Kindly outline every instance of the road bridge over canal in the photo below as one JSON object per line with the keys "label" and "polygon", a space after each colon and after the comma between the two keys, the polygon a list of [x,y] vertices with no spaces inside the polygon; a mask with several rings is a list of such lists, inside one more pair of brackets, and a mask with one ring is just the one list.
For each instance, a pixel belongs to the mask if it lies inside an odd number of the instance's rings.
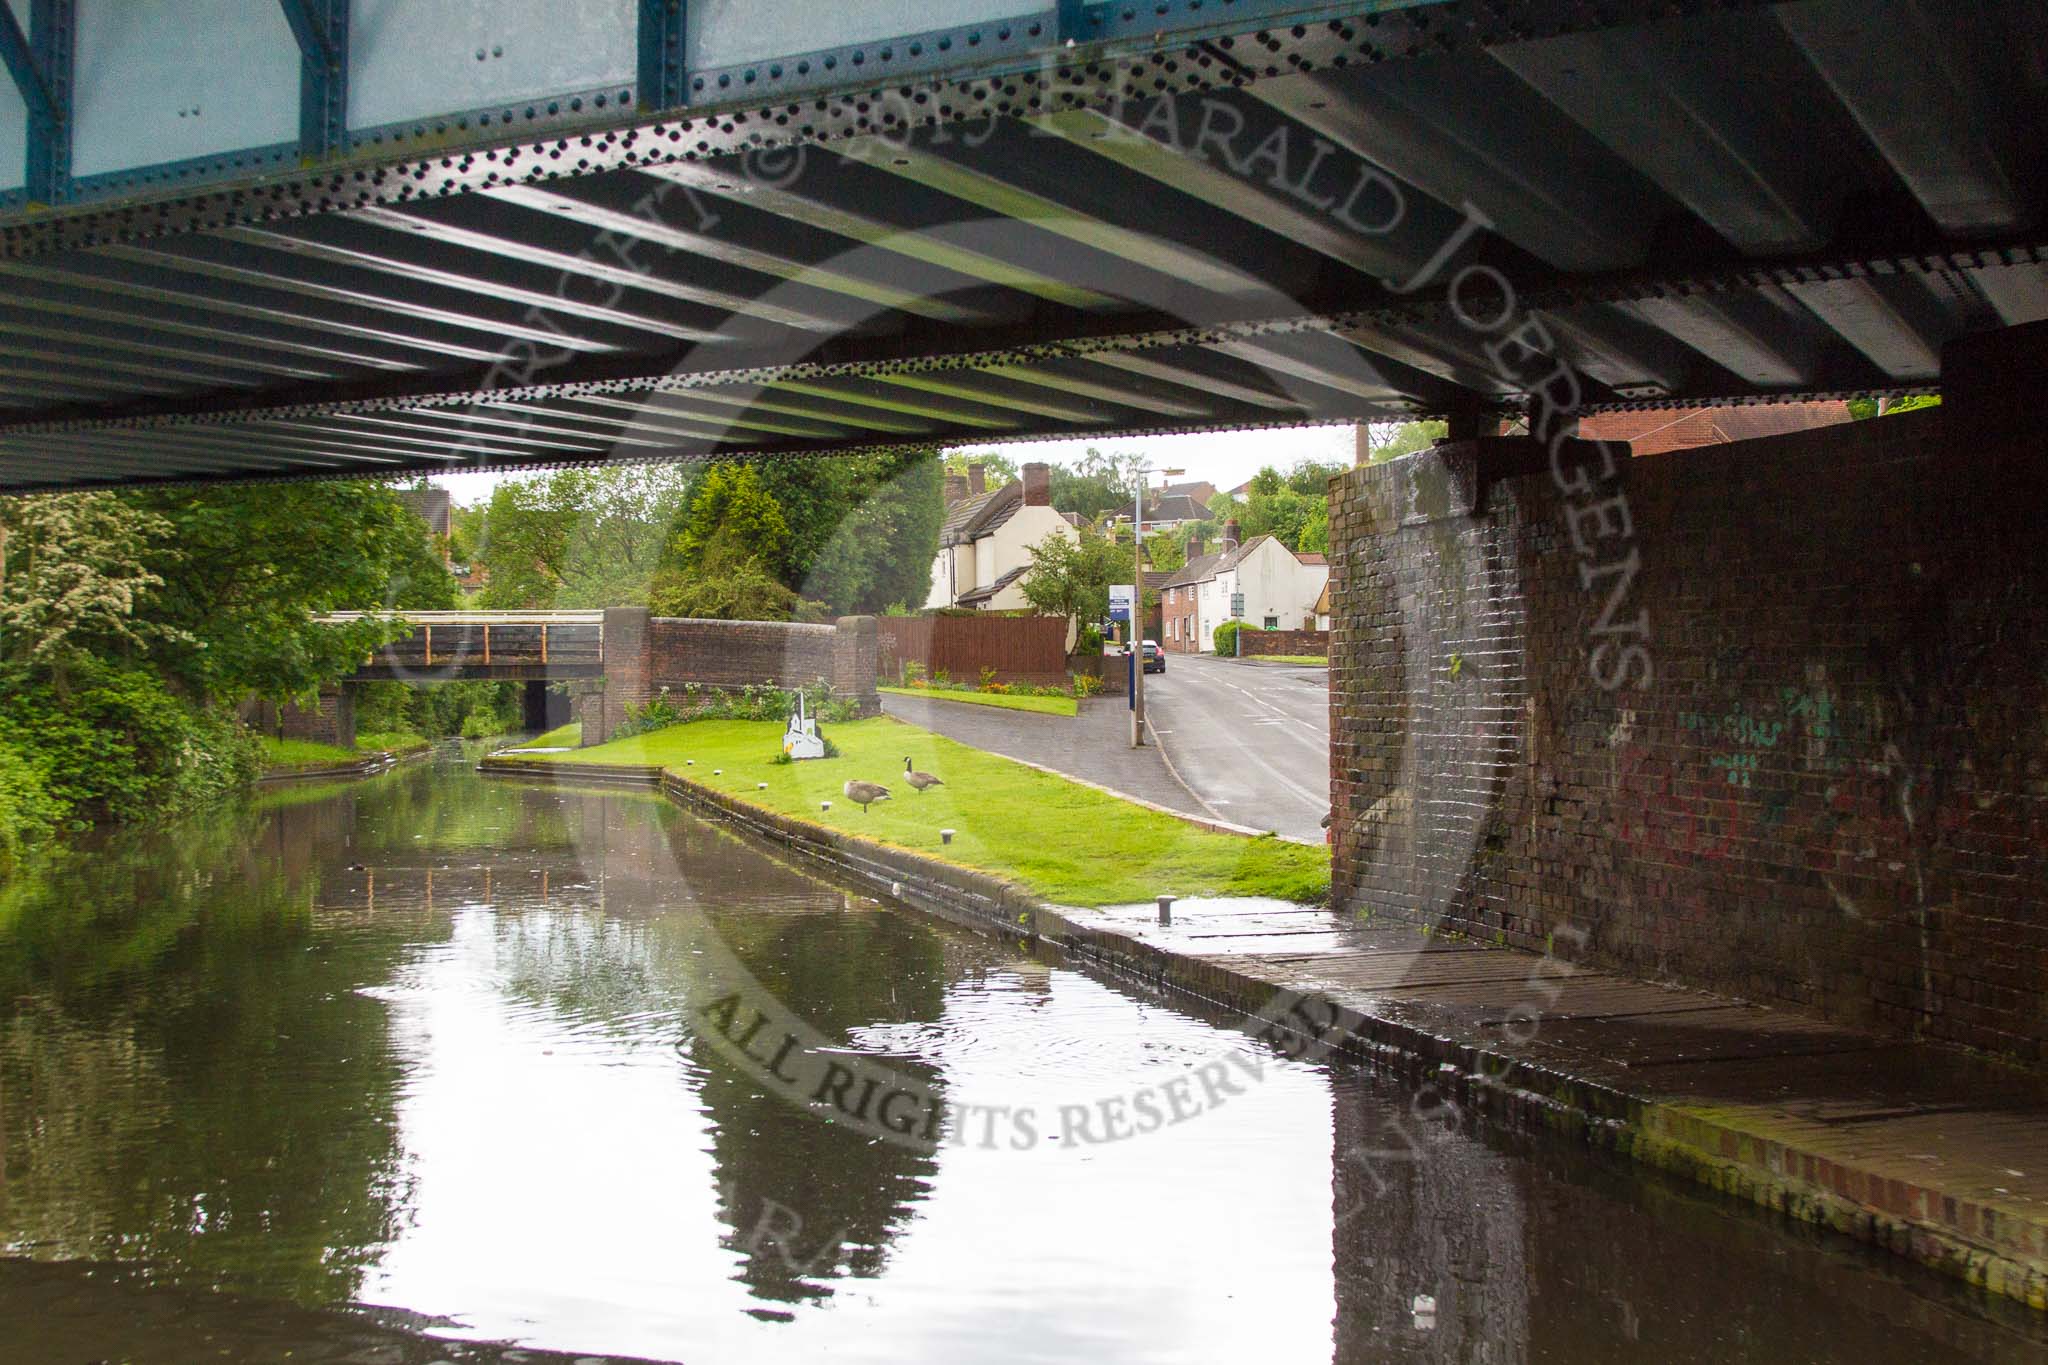
{"label": "road bridge over canal", "polygon": [[729,451],[789,452],[1451,414],[1470,433],[1532,406],[1585,414],[1646,405],[1925,391],[1941,380],[1940,349],[1961,336],[2048,317],[2040,198],[2042,10],[2026,0],[1565,3],[1561,0],[1058,0],[942,0],[906,5],[509,0],[269,1],[18,0],[0,16],[0,482],[4,488],[536,465]]}
{"label": "road bridge over canal", "polygon": [[349,681],[397,680],[418,682],[460,680],[521,681],[603,676],[604,663],[604,611],[413,611],[401,613],[332,612],[317,619],[336,624],[377,617],[405,623],[408,631],[367,657]]}
{"label": "road bridge over canal", "polygon": [[[1442,415],[1448,443],[1332,484],[1331,788],[1338,900],[1527,946],[1582,940],[1597,960],[2042,1063],[2048,1060],[2048,797],[2048,619],[2034,510],[2045,501],[2037,403],[2048,382],[2048,13],[2036,0],[1613,0],[1058,0],[929,0],[925,5],[631,0],[465,2],[5,0],[0,41],[0,489],[19,492],[213,478],[285,478],[733,454],[762,456]],[[1941,409],[1654,459],[1573,436],[1626,409],[1935,393]],[[815,677],[839,667],[822,637],[765,645]],[[657,677],[652,662],[613,690],[612,708]]]}

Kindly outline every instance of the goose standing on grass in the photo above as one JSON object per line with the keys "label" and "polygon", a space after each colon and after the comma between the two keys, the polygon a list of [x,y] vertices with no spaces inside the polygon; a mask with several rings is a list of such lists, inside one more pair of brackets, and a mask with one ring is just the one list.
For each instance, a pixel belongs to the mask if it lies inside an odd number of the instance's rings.
{"label": "goose standing on grass", "polygon": [[911,757],[905,756],[905,781],[920,793],[931,787],[945,785],[938,777],[927,772],[913,769]]}
{"label": "goose standing on grass", "polygon": [[879,784],[856,780],[848,780],[843,787],[843,792],[846,798],[860,805],[865,814],[870,803],[892,799],[888,788]]}

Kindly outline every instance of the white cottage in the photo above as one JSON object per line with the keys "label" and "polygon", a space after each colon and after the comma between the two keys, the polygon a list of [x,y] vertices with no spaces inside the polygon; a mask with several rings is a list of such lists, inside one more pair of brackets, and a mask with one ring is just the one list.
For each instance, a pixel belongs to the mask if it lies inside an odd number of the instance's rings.
{"label": "white cottage", "polygon": [[1329,568],[1321,554],[1297,555],[1268,534],[1239,545],[1238,524],[1234,519],[1225,524],[1223,549],[1203,554],[1200,540],[1190,540],[1188,564],[1167,580],[1162,601],[1164,648],[1181,653],[1212,652],[1215,627],[1232,618],[1233,596],[1243,594],[1242,621],[1268,629],[1315,629],[1318,603],[1328,584]]}
{"label": "white cottage", "polygon": [[948,491],[965,494],[949,500],[926,608],[966,607],[984,610],[1028,609],[1021,585],[1030,565],[1029,549],[1055,534],[1078,542],[1078,530],[1051,506],[1049,466],[1041,462],[1023,465],[1020,479],[993,490],[979,488],[980,466],[972,466],[964,489],[956,484]]}

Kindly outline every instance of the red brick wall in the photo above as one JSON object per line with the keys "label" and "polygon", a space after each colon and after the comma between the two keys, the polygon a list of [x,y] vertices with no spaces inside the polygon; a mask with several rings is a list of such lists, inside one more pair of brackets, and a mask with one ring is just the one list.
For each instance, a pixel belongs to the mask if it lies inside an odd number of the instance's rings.
{"label": "red brick wall", "polygon": [[876,617],[862,615],[839,618],[835,626],[832,685],[835,696],[853,700],[864,715],[879,712],[879,695],[876,689],[879,660],[879,635]]}
{"label": "red brick wall", "polygon": [[983,668],[993,668],[1001,681],[1063,686],[1068,680],[1066,645],[1069,623],[1061,618],[1033,615],[955,615],[933,614],[876,618],[886,671],[893,682],[904,663],[917,662],[930,676],[942,671],[955,682],[978,683]]}
{"label": "red brick wall", "polygon": [[279,738],[308,740],[348,748],[354,748],[356,736],[354,705],[355,687],[347,683],[324,688],[313,705],[303,706],[293,703],[280,704],[253,699],[244,703],[239,711],[242,720],[256,730]]}
{"label": "red brick wall", "polygon": [[830,683],[834,676],[834,628],[830,625],[658,618],[650,623],[650,679],[656,691],[665,686],[678,691],[687,684],[735,688],[754,683],[792,687],[815,683]]}
{"label": "red brick wall", "polygon": [[1951,408],[1615,464],[1604,478],[1597,446],[1577,443],[1561,452],[1562,482],[1533,442],[1471,442],[1348,473],[1332,485],[1331,544],[1351,548],[1333,564],[1332,781],[1336,897],[1344,904],[1540,948],[1551,936],[1584,933],[1592,960],[2042,1062],[2048,1050],[2048,602],[2043,558],[1998,471],[2010,445],[1961,423]]}
{"label": "red brick wall", "polygon": [[1329,632],[1306,630],[1246,630],[1241,632],[1242,654],[1247,657],[1274,655],[1326,655],[1329,647]]}
{"label": "red brick wall", "polygon": [[609,608],[604,612],[603,651],[605,684],[599,704],[594,708],[602,720],[601,731],[593,733],[587,714],[582,735],[584,745],[602,743],[625,718],[628,705],[643,705],[653,695],[651,613],[645,608]]}

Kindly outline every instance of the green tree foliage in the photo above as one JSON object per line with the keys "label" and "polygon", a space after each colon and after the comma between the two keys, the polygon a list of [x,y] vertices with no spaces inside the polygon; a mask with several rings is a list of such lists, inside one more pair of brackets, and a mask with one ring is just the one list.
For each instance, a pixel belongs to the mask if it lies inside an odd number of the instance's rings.
{"label": "green tree foliage", "polygon": [[1175,530],[1149,534],[1146,539],[1146,554],[1149,567],[1155,571],[1172,572],[1184,567],[1186,562],[1185,530]]}
{"label": "green tree foliage", "polygon": [[569,471],[497,488],[476,532],[458,525],[457,548],[474,534],[489,580],[480,604],[503,608],[595,607],[646,603],[659,612],[748,613],[747,619],[782,619],[814,610],[799,603],[814,598],[830,613],[880,610],[895,602],[923,602],[943,516],[941,464],[931,451],[836,457],[797,457],[715,461],[692,469],[625,466]]}
{"label": "green tree foliage", "polygon": [[317,625],[308,618],[325,611],[453,607],[455,588],[419,520],[382,485],[354,480],[151,490],[132,495],[139,506],[170,523],[173,535],[151,548],[145,560],[163,581],[144,609],[167,633],[166,643],[151,650],[153,663],[193,696],[233,701],[250,692],[279,700],[305,694],[346,673],[387,638],[390,628],[373,622],[343,626]]}
{"label": "green tree foliage", "polygon": [[789,583],[806,598],[822,600],[832,614],[873,613],[895,604],[921,605],[930,593],[932,568],[944,515],[942,471],[939,460],[925,453],[906,457],[880,457],[860,474],[837,528],[804,568],[801,578]]}
{"label": "green tree foliage", "polygon": [[754,463],[721,460],[706,467],[694,482],[686,520],[671,547],[669,559],[651,583],[648,602],[656,615],[713,619],[786,620],[798,614],[801,599],[776,576],[787,562],[792,533],[779,501],[770,493]]}
{"label": "green tree foliage", "polygon": [[516,731],[523,719],[523,683],[459,679],[419,688],[400,682],[371,682],[358,685],[356,707],[358,734],[387,733],[417,734],[433,740],[470,733],[493,735]]}
{"label": "green tree foliage", "polygon": [[1297,543],[1290,547],[1300,553],[1327,553],[1329,548],[1328,498],[1324,497],[1313,502],[1299,533]]}
{"label": "green tree foliage", "polygon": [[708,560],[721,566],[740,561],[780,569],[786,565],[792,537],[790,525],[778,500],[770,493],[754,464],[721,460],[708,466],[698,477],[692,491],[686,524],[673,543],[673,558],[683,566],[694,567]]}
{"label": "green tree foliage", "polygon": [[1416,421],[1396,424],[1373,424],[1370,429],[1368,463],[1378,464],[1426,449],[1449,433],[1447,423],[1440,421]]}
{"label": "green tree foliage", "polygon": [[1274,470],[1262,471],[1274,474],[1271,493],[1258,493],[1258,479],[1243,501],[1221,496],[1211,505],[1211,519],[1202,526],[1211,544],[1219,546],[1225,524],[1234,517],[1239,523],[1240,543],[1246,543],[1261,535],[1272,535],[1290,550],[1302,550],[1312,527],[1320,527],[1314,534],[1327,543],[1327,495],[1306,496],[1293,490]]}
{"label": "green tree foliage", "polygon": [[48,836],[65,813],[62,803],[49,792],[41,769],[31,760],[11,747],[0,743],[0,878],[11,874],[27,852]]}
{"label": "green tree foliage", "polygon": [[94,656],[130,657],[165,634],[160,625],[137,613],[137,605],[164,580],[147,562],[172,536],[172,524],[106,492],[0,500],[0,659],[46,672],[61,695],[73,670]]}
{"label": "green tree foliage", "polygon": [[1140,451],[1104,452],[1090,446],[1075,467],[1055,466],[1050,470],[1049,490],[1052,505],[1057,511],[1078,513],[1092,521],[1100,520],[1104,514],[1128,510],[1133,506],[1137,476],[1135,471],[1143,465],[1145,455]]}
{"label": "green tree foliage", "polygon": [[43,795],[0,815],[17,846],[55,810],[67,816],[131,819],[179,813],[245,785],[257,767],[256,744],[232,715],[231,706],[252,693],[282,700],[347,673],[392,630],[376,620],[337,626],[314,622],[313,614],[340,609],[452,606],[454,587],[422,524],[386,487],[371,483],[323,482],[284,485],[154,489],[125,494],[82,494],[0,501],[8,554],[0,596],[0,768],[34,775],[20,787]]}
{"label": "green tree foliage", "polygon": [[637,604],[646,601],[649,585],[662,564],[685,505],[689,482],[686,473],[676,465],[622,464],[566,470],[498,485],[485,509],[474,553],[489,575],[478,604],[501,609],[588,608]]}
{"label": "green tree foliage", "polygon": [[1218,655],[1235,656],[1238,650],[1238,637],[1240,632],[1261,633],[1261,628],[1251,623],[1234,620],[1227,620],[1217,624],[1212,633],[1213,648]]}
{"label": "green tree foliage", "polygon": [[951,450],[944,453],[942,475],[967,475],[969,465],[978,464],[983,466],[987,486],[993,488],[1020,478],[1020,469],[1016,460],[994,451],[973,451]]}
{"label": "green tree foliage", "polygon": [[765,565],[783,584],[805,598],[823,601],[831,613],[874,612],[898,602],[921,603],[930,591],[930,572],[944,515],[942,475],[939,459],[932,451],[914,450],[841,457],[776,457],[751,462],[790,526],[790,542],[780,558]]}
{"label": "green tree foliage", "polygon": [[1288,488],[1301,496],[1327,500],[1329,480],[1344,471],[1346,467],[1341,464],[1304,459],[1296,463],[1286,476],[1285,481]]}
{"label": "green tree foliage", "polygon": [[1940,406],[1941,398],[1937,395],[1908,395],[1903,397],[1872,399],[1867,398],[1851,399],[1847,403],[1852,419],[1863,420]]}
{"label": "green tree foliage", "polygon": [[1134,566],[1128,551],[1107,538],[1086,529],[1075,539],[1053,534],[1028,549],[1032,565],[1022,581],[1021,590],[1032,607],[1041,613],[1089,622],[1101,621],[1109,612],[1108,589],[1112,583],[1129,583]]}
{"label": "green tree foliage", "polygon": [[826,614],[821,604],[809,603],[768,572],[758,559],[739,556],[726,549],[715,549],[704,558],[686,568],[664,569],[652,586],[648,603],[654,615],[722,620],[773,621],[822,618]]}

